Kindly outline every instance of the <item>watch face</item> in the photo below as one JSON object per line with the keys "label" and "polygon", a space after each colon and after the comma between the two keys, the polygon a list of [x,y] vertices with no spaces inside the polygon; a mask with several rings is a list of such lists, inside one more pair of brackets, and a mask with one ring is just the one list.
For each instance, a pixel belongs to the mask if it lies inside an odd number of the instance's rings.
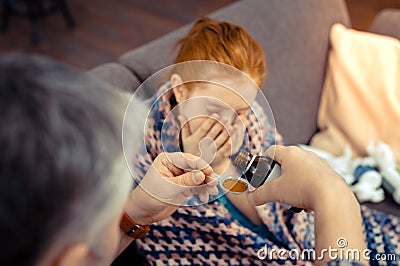
{"label": "watch face", "polygon": [[149,232],[149,226],[147,225],[136,225],[129,231],[131,232],[127,232],[128,235],[136,239],[139,238],[140,238]]}
{"label": "watch face", "polygon": [[121,217],[120,227],[127,235],[136,239],[136,238],[140,238],[150,231],[150,226],[148,225],[139,225],[124,211],[122,218]]}
{"label": "watch face", "polygon": [[137,225],[133,225],[126,233],[126,234],[131,235],[139,232],[141,228],[141,226],[136,224]]}

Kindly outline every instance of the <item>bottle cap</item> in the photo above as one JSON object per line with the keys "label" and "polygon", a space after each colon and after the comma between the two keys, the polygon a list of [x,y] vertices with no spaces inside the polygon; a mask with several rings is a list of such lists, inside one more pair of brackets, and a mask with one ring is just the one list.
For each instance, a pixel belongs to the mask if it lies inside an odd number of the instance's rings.
{"label": "bottle cap", "polygon": [[241,174],[246,172],[248,170],[248,166],[252,165],[251,164],[250,162],[252,158],[253,157],[254,159],[254,156],[251,156],[249,153],[243,150],[241,150],[237,155],[233,162],[233,165],[239,170]]}

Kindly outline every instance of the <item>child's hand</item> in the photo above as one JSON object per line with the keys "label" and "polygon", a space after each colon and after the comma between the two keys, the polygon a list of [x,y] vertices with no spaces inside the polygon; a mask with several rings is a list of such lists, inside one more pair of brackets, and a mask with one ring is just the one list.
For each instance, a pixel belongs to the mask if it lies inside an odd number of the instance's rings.
{"label": "child's hand", "polygon": [[232,148],[231,138],[228,132],[232,131],[229,125],[227,125],[218,121],[218,115],[214,114],[210,117],[205,119],[201,126],[192,133],[190,127],[185,117],[181,115],[178,117],[182,126],[181,131],[181,136],[184,152],[192,154],[201,158],[211,165],[216,173],[223,172],[229,162]]}

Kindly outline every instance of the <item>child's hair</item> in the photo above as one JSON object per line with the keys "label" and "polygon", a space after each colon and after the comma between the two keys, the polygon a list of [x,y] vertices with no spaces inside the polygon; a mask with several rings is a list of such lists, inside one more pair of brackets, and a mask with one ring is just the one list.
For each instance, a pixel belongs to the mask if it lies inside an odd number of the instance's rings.
{"label": "child's hair", "polygon": [[212,60],[230,65],[242,71],[248,75],[261,87],[266,75],[266,69],[265,56],[262,48],[246,30],[239,26],[228,22],[218,21],[207,18],[200,18],[190,30],[187,36],[177,42],[174,48],[179,47],[178,54],[174,62],[177,63],[194,60]]}

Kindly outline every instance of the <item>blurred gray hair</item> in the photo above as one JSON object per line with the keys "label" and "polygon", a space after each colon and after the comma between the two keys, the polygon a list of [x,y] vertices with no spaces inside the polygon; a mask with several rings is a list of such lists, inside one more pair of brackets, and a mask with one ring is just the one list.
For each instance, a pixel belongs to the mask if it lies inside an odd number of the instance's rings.
{"label": "blurred gray hair", "polygon": [[[0,126],[3,130],[0,134],[0,145],[3,149],[0,159],[0,236],[0,247],[4,253],[0,257],[0,265],[19,265],[34,264],[49,250],[55,251],[72,243],[84,242],[95,248],[104,228],[123,210],[115,207],[123,205],[133,182],[129,176],[122,149],[122,121],[130,95],[122,93],[82,71],[46,57],[13,54],[0,58]],[[133,124],[123,131],[130,136],[127,144],[131,150],[137,149],[142,129]],[[135,109],[130,119],[142,121],[147,108],[135,99]]]}

